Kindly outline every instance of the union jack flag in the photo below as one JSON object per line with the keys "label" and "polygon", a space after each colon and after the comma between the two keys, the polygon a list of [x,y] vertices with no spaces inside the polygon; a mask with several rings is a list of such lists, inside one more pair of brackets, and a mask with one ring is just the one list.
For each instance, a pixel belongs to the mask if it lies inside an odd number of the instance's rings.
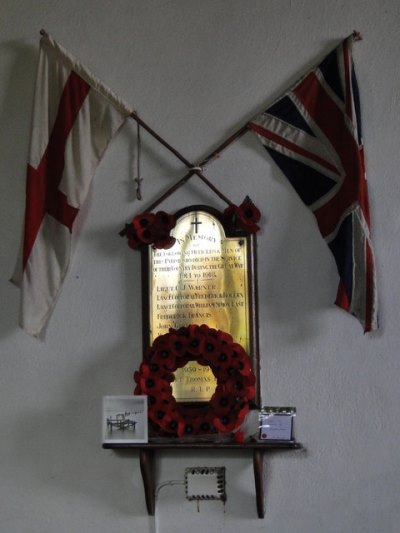
{"label": "union jack flag", "polygon": [[353,36],[350,36],[324,58],[318,66],[298,81],[291,89],[278,99],[263,113],[250,122],[249,126],[257,135],[273,159],[287,177],[302,200],[313,212],[322,235],[335,258],[340,280],[335,303],[358,318],[366,332],[377,328],[377,296],[374,257],[370,234],[370,219],[361,130],[359,94],[351,52]]}

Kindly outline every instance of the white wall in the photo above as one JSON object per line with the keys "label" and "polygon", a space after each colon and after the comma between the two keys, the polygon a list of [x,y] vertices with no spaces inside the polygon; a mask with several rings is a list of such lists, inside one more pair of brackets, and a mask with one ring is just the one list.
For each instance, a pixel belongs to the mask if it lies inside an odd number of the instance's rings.
{"label": "white wall", "polygon": [[[177,533],[265,531],[272,533],[391,533],[399,530],[399,354],[399,251],[397,235],[399,228],[399,41],[400,3],[396,0],[297,0],[176,0],[168,1],[46,0],[3,0],[0,11],[0,222],[1,261],[0,380],[0,533],[138,532]],[[116,234],[128,218],[140,211],[185,172],[181,164],[143,133],[144,203],[134,201],[131,171],[135,134],[135,125],[129,122],[109,149],[98,170],[72,267],[44,340],[33,339],[18,329],[19,291],[8,282],[18,250],[24,207],[25,167],[40,28],[45,28],[136,110],[189,159],[198,160],[276,96],[355,28],[365,37],[353,50],[360,86],[375,249],[378,267],[381,330],[366,336],[356,320],[333,306],[337,280],[333,262],[309,213],[256,141],[248,134],[207,170],[207,176],[238,204],[248,193],[264,213],[263,228],[259,237],[259,281],[263,403],[298,406],[297,437],[308,451],[273,455],[266,460],[266,519],[256,519],[251,460],[248,456],[186,452],[178,456],[167,452],[157,466],[157,482],[183,478],[185,466],[226,465],[228,500],[224,508],[219,502],[202,503],[199,508],[184,499],[183,486],[170,486],[160,490],[155,518],[147,518],[137,456],[104,451],[100,445],[100,405],[104,394],[130,394],[133,389],[132,375],[141,358],[139,259]],[[195,179],[163,206],[168,210],[203,201],[223,208]]]}

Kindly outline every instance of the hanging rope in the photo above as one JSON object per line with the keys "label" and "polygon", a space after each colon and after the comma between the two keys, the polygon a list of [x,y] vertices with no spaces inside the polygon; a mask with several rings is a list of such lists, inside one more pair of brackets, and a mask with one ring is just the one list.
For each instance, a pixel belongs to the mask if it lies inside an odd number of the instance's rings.
{"label": "hanging rope", "polygon": [[134,181],[136,184],[136,196],[138,200],[142,201],[141,184],[143,180],[141,176],[141,131],[139,122],[137,122],[137,145],[136,168],[136,175]]}

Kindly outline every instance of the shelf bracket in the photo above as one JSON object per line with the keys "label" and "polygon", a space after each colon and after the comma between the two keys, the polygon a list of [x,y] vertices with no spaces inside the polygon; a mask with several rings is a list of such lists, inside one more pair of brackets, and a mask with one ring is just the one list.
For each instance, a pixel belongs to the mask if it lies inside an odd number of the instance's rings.
{"label": "shelf bracket", "polygon": [[253,465],[255,485],[256,501],[258,517],[262,519],[265,514],[265,507],[264,484],[264,464],[263,460],[264,456],[264,450],[255,448],[253,451]]}
{"label": "shelf bracket", "polygon": [[140,467],[144,488],[146,505],[148,513],[151,517],[155,515],[155,493],[154,460],[154,449],[150,449],[140,448]]}
{"label": "shelf bracket", "polygon": [[301,444],[294,441],[281,442],[252,442],[241,444],[233,443],[198,443],[194,442],[180,443],[170,440],[163,443],[157,443],[137,444],[111,443],[103,444],[103,448],[119,450],[128,449],[139,449],[140,468],[143,482],[147,511],[150,516],[155,516],[156,495],[155,466],[156,454],[163,449],[208,449],[213,450],[217,449],[232,450],[252,450],[256,500],[257,514],[260,519],[264,518],[265,512],[264,471],[264,454],[270,452],[288,451],[302,448]]}

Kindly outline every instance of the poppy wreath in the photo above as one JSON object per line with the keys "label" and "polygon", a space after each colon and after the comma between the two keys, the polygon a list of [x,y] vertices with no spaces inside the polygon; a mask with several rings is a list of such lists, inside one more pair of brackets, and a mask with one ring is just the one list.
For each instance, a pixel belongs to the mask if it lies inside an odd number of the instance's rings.
{"label": "poppy wreath", "polygon": [[[136,386],[134,393],[148,395],[148,418],[166,433],[180,437],[194,435],[235,432],[235,440],[243,442],[243,434],[238,430],[250,408],[249,404],[255,395],[255,377],[252,371],[250,358],[240,344],[234,342],[232,336],[225,332],[211,328],[206,325],[191,325],[176,330],[171,328],[167,334],[161,335],[154,340],[153,344],[146,352],[139,369],[134,375]],[[210,367],[217,380],[216,389],[205,409],[197,409],[186,404],[177,402],[173,395],[171,384],[174,380],[174,371],[183,367],[190,361],[196,361],[201,365]]]}
{"label": "poppy wreath", "polygon": [[128,240],[128,246],[133,249],[137,249],[144,245],[153,245],[159,249],[167,249],[172,247],[175,243],[176,239],[170,235],[170,231],[175,227],[176,221],[175,217],[163,211],[158,211],[157,213],[145,212],[134,217],[130,223],[125,225],[124,229],[119,234],[122,236],[126,236]]}

